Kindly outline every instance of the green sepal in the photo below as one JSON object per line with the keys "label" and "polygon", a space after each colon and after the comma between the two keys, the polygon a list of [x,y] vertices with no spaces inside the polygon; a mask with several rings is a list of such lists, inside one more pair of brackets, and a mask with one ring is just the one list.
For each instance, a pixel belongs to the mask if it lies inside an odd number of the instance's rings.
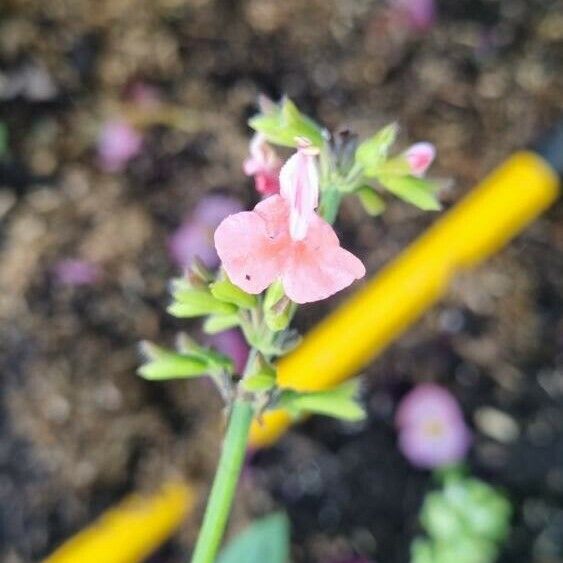
{"label": "green sepal", "polygon": [[297,417],[305,413],[314,413],[354,422],[363,420],[366,416],[364,409],[359,403],[356,397],[358,392],[358,381],[350,381],[330,390],[305,393],[298,392],[291,390],[286,390],[281,393],[278,405],[279,406],[288,410],[292,416]]}
{"label": "green sepal", "polygon": [[213,335],[235,327],[239,326],[240,322],[240,317],[236,314],[232,314],[228,315],[213,315],[206,318],[203,324],[203,331],[207,334]]}
{"label": "green sepal", "polygon": [[367,177],[375,176],[379,168],[386,160],[389,150],[397,138],[399,128],[396,123],[391,123],[376,133],[375,135],[361,143],[356,150],[355,157],[356,163],[362,166],[364,175]]}
{"label": "green sepal", "polygon": [[189,318],[214,314],[222,314],[227,315],[237,312],[237,307],[230,303],[226,303],[217,299],[206,289],[194,288],[184,279],[177,279],[172,281],[172,294],[174,301],[168,306],[167,311],[172,315],[181,318]]}
{"label": "green sepal", "polygon": [[277,373],[274,365],[267,360],[262,354],[258,353],[249,367],[248,373],[246,374],[241,383],[244,390],[251,392],[256,392],[267,391],[271,389],[275,386]]}
{"label": "green sepal", "polygon": [[355,192],[357,195],[365,211],[371,216],[377,216],[384,212],[386,205],[384,201],[375,191],[371,186],[363,186]]}
{"label": "green sepal", "polygon": [[215,374],[219,371],[225,371],[232,374],[234,370],[234,364],[232,359],[212,348],[202,346],[185,333],[180,333],[177,338],[176,345],[179,352],[184,354],[188,354],[192,356],[197,357],[206,362],[211,374]]}
{"label": "green sepal", "polygon": [[231,282],[228,278],[224,278],[213,283],[209,286],[212,295],[217,299],[224,302],[229,303],[244,309],[251,309],[256,305],[257,301],[256,296],[249,294]]}
{"label": "green sepal", "polygon": [[294,308],[293,304],[286,296],[281,281],[279,280],[271,285],[266,292],[263,306],[264,318],[266,324],[271,331],[276,332],[284,330],[289,324]]}
{"label": "green sepal", "polygon": [[248,123],[256,131],[263,134],[269,142],[279,145],[290,147],[297,147],[297,138],[304,138],[310,141],[313,146],[321,147],[324,142],[322,130],[318,124],[300,112],[293,102],[285,96],[277,106],[267,113],[261,113],[251,118]]}
{"label": "green sepal", "polygon": [[436,185],[425,179],[409,175],[405,176],[382,175],[378,175],[377,180],[389,191],[401,199],[423,210],[429,210],[436,211],[441,209],[441,205],[435,194],[436,190]]}
{"label": "green sepal", "polygon": [[204,375],[208,372],[208,363],[203,359],[196,355],[178,353],[158,346],[148,341],[142,341],[141,346],[142,352],[148,361],[137,369],[137,373],[146,380],[158,380],[175,379],[196,377]]}

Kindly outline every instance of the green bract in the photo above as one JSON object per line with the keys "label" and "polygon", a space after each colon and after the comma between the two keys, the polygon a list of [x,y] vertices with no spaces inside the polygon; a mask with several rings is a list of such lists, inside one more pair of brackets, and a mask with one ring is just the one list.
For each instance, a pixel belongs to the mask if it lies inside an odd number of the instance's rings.
{"label": "green bract", "polygon": [[141,348],[148,361],[138,369],[138,374],[144,378],[150,380],[161,380],[183,378],[195,377],[207,374],[209,365],[205,360],[196,355],[178,353],[168,350],[146,341],[141,343]]}
{"label": "green bract", "polygon": [[386,189],[401,199],[423,210],[441,210],[441,205],[435,195],[436,189],[434,184],[424,179],[413,176],[378,175],[377,179]]}
{"label": "green bract", "polygon": [[398,126],[395,122],[388,125],[379,131],[372,137],[361,143],[356,150],[355,158],[356,162],[363,167],[363,172],[366,177],[370,177],[375,176],[379,168],[386,160],[389,150],[395,141],[398,133]]}
{"label": "green bract", "polygon": [[188,318],[208,315],[213,314],[228,315],[237,312],[237,306],[217,299],[205,288],[195,288],[190,286],[188,282],[182,279],[178,279],[172,281],[172,294],[174,301],[166,310],[172,315],[181,318]]}
{"label": "green bract", "polygon": [[356,191],[356,192],[364,209],[369,215],[374,216],[381,214],[385,210],[386,206],[383,200],[375,191],[371,186],[363,186]]}
{"label": "green bract", "polygon": [[256,296],[247,293],[231,282],[229,279],[225,278],[212,283],[209,287],[212,295],[221,301],[232,304],[244,309],[249,309],[254,307],[257,302]]}
{"label": "green bract", "polygon": [[292,101],[285,96],[280,103],[268,113],[262,113],[252,117],[249,121],[249,125],[256,131],[264,135],[268,141],[275,144],[290,147],[297,147],[297,138],[304,138],[310,141],[313,146],[320,147],[324,144],[322,129],[314,121],[301,113]]}
{"label": "green bract", "polygon": [[356,398],[358,391],[358,385],[357,381],[351,381],[330,390],[304,393],[288,390],[284,390],[281,395],[279,401],[279,405],[289,411],[293,416],[297,417],[306,413],[311,413],[320,414],[349,421],[359,421],[364,419],[366,415],[364,410]]}

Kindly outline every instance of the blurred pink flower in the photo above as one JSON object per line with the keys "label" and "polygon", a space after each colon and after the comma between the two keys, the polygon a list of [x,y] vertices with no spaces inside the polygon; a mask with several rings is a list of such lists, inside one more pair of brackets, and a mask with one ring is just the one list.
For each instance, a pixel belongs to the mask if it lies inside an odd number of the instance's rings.
{"label": "blurred pink flower", "polygon": [[101,277],[101,272],[98,266],[88,261],[75,258],[60,259],[54,266],[52,271],[54,278],[58,284],[72,286],[91,285],[97,283]]}
{"label": "blurred pink flower", "polygon": [[435,24],[437,16],[436,0],[391,0],[391,8],[402,15],[406,25],[415,31],[427,31]]}
{"label": "blurred pink flower", "polygon": [[242,374],[246,365],[249,352],[249,348],[241,332],[237,329],[231,329],[218,333],[209,337],[210,342],[216,349],[232,358],[235,366],[235,373]]}
{"label": "blurred pink flower", "polygon": [[279,176],[282,162],[273,148],[267,142],[262,134],[256,132],[251,141],[249,147],[250,156],[243,162],[243,170],[246,175],[254,177],[256,190],[262,195],[267,196],[278,193],[280,189]]}
{"label": "blurred pink flower", "polygon": [[220,195],[209,195],[200,200],[194,211],[171,236],[168,243],[169,254],[176,265],[183,269],[188,268],[197,255],[207,267],[212,269],[218,266],[219,260],[213,241],[213,233],[221,221],[229,215],[240,212],[244,208],[236,198]]}
{"label": "blurred pink flower", "polygon": [[436,150],[433,144],[426,142],[419,142],[414,144],[405,151],[404,155],[409,165],[412,175],[419,177],[423,176],[434,160],[436,155]]}
{"label": "blurred pink flower", "polygon": [[129,161],[139,154],[142,146],[142,137],[140,133],[125,121],[117,119],[106,122],[103,126],[100,132],[97,145],[99,162],[102,169],[108,172],[118,172],[124,169]]}
{"label": "blurred pink flower", "polygon": [[273,195],[260,202],[253,211],[238,213],[227,218],[220,224],[215,233],[215,245],[223,266],[232,282],[251,294],[260,293],[275,281],[281,279],[286,295],[295,303],[305,303],[325,299],[365,275],[365,267],[354,255],[340,247],[338,238],[331,226],[314,212],[318,199],[318,182],[313,156],[308,148],[303,147],[287,161],[280,174],[281,195]]}
{"label": "blurred pink flower", "polygon": [[396,415],[395,423],[399,433],[399,448],[405,456],[413,465],[423,468],[434,468],[458,462],[464,458],[471,443],[471,434],[463,419],[463,415],[457,401],[450,392],[436,384],[426,383],[417,386],[403,398],[399,405]]}

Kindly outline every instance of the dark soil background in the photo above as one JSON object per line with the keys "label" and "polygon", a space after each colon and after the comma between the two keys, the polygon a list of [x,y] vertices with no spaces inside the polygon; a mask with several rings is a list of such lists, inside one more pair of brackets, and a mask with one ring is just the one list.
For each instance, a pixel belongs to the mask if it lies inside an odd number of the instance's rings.
{"label": "dark soil background", "polygon": [[[250,205],[254,196],[240,168],[250,134],[245,124],[259,91],[276,97],[286,92],[306,111],[330,127],[351,126],[364,135],[395,118],[402,124],[402,144],[427,138],[438,146],[439,158],[433,174],[454,180],[444,196],[447,207],[515,148],[524,145],[560,116],[563,97],[563,3],[559,0],[439,0],[437,24],[427,33],[418,35],[399,23],[384,2],[363,0],[152,0],[4,0],[0,6],[0,118],[9,128],[10,152],[0,165],[0,562],[37,561],[130,490],[155,488],[165,476],[187,475],[206,484],[211,480],[220,440],[219,400],[205,383],[148,384],[136,377],[138,339],[169,341],[180,325],[164,314],[167,280],[174,272],[166,252],[166,239],[202,194],[216,190],[236,194]],[[477,436],[469,462],[474,473],[504,488],[516,507],[513,528],[501,561],[515,563],[563,562],[563,431],[562,210],[559,203],[489,263],[460,277],[446,297],[366,371],[365,397],[371,416],[361,428],[317,418],[294,430],[271,450],[256,454],[245,476],[234,518],[235,530],[259,514],[284,506],[292,519],[295,562],[329,562],[355,553],[383,563],[406,563],[422,497],[432,484],[428,473],[412,469],[397,451],[392,424],[395,403],[414,381],[443,381],[458,397]],[[98,125],[116,113],[128,87],[138,79],[157,86],[166,105],[186,110],[181,127],[156,125],[146,128],[144,149],[123,174],[109,175],[98,170],[93,146]],[[374,273],[435,219],[394,201],[383,218],[369,220],[355,204],[346,203],[338,230]],[[65,288],[52,282],[52,265],[65,256],[78,256],[102,265],[104,277],[95,287]],[[183,561],[195,534],[198,514],[152,560],[170,563]],[[297,321],[304,331],[339,299],[303,308]]]}

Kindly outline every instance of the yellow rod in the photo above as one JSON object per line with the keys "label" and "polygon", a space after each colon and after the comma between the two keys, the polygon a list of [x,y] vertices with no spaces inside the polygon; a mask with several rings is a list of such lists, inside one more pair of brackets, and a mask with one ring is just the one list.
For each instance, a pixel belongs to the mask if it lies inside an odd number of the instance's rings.
{"label": "yellow rod", "polygon": [[[510,157],[375,277],[305,336],[300,346],[291,354],[279,361],[278,380],[281,387],[304,391],[320,390],[332,387],[355,375],[444,294],[452,278],[458,271],[474,266],[498,250],[546,209],[558,196],[558,177],[546,162],[534,152],[521,151]],[[291,422],[289,415],[283,411],[267,412],[262,424],[254,423],[251,434],[251,445],[258,447],[270,444],[282,435]]]}
{"label": "yellow rod", "polygon": [[167,482],[154,496],[131,495],[115,507],[104,513],[100,519],[71,538],[42,563],[138,563],[146,558],[167,539],[194,507],[196,499],[195,489],[181,482]]}

